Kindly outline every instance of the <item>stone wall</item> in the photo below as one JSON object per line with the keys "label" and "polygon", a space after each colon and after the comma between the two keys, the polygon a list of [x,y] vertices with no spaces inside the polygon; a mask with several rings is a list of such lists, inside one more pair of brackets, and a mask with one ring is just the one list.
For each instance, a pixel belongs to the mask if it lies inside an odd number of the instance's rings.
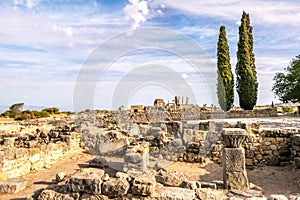
{"label": "stone wall", "polygon": [[81,135],[73,131],[74,129],[70,119],[65,120],[42,119],[44,120],[34,120],[23,122],[12,122],[1,126],[2,132],[0,139],[0,180],[11,178],[19,177],[30,172],[34,172],[51,167],[51,165],[62,159],[63,157],[77,153],[80,148],[81,142]]}
{"label": "stone wall", "polygon": [[[226,124],[225,122],[224,127],[231,128],[245,128],[251,133],[242,146],[245,148],[246,159],[246,163],[247,167],[252,167],[260,165],[285,166],[293,163],[295,158],[299,157],[300,153],[300,143],[296,137],[299,132],[299,128],[263,128],[257,124],[245,125],[247,124]],[[193,130],[193,140],[189,144],[187,150],[179,160],[182,161],[193,162],[197,162],[201,161],[201,156],[199,156],[201,153],[201,148],[205,143],[207,139],[207,134],[212,132],[204,128],[204,130],[200,130],[201,133],[200,136],[195,135],[200,132]],[[212,134],[214,134],[218,139],[216,143],[213,146],[211,152],[206,156],[213,161],[220,164],[222,163],[222,150],[223,144],[222,137],[216,132]],[[201,123],[200,127],[204,127],[206,125]],[[186,132],[185,130],[182,132]]]}

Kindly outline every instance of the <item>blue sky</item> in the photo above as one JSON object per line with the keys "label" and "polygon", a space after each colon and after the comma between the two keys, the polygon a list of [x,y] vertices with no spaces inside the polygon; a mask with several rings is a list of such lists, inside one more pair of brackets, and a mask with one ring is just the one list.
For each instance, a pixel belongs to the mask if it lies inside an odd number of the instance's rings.
{"label": "blue sky", "polygon": [[[225,0],[183,0],[179,1],[169,0],[65,0],[0,0],[0,70],[0,86],[1,94],[0,105],[7,106],[17,102],[23,102],[27,105],[46,106],[56,106],[62,109],[73,110],[74,90],[78,75],[89,56],[104,42],[125,32],[148,28],[164,28],[175,31],[192,39],[205,51],[210,58],[212,63],[216,63],[216,50],[219,27],[225,24],[230,48],[232,70],[235,70],[238,35],[238,28],[243,10],[250,13],[251,21],[254,31],[256,63],[259,85],[258,104],[263,105],[278,102],[271,91],[274,74],[284,69],[292,58],[299,54],[300,38],[300,1],[256,0],[249,1]],[[192,86],[195,78],[195,72],[188,67],[188,63],[181,58],[161,51],[144,51],[138,50],[114,59],[114,63],[110,63],[110,68],[103,78],[107,81],[98,84],[94,99],[96,108],[112,108],[113,92],[122,78],[135,66],[158,64],[171,67]],[[156,96],[170,100],[175,93],[163,86],[155,83],[142,86],[138,85],[124,105],[135,104],[151,104]],[[197,104],[212,103],[205,97],[206,92],[194,85],[193,89],[197,98]],[[147,74],[141,74],[140,77],[147,79]],[[238,104],[237,94],[234,103]],[[210,71],[216,71],[212,67]]]}

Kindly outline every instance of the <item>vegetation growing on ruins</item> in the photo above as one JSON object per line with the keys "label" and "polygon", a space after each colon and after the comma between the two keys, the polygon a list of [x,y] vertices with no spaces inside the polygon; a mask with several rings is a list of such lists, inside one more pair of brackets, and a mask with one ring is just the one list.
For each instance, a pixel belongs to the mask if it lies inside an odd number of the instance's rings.
{"label": "vegetation growing on ruins", "polygon": [[217,89],[218,99],[220,106],[222,110],[227,111],[232,107],[234,99],[234,82],[233,75],[231,69],[229,50],[229,48],[226,36],[226,31],[224,26],[220,26],[220,32],[219,36],[217,54],[217,76],[218,74],[217,83]]}
{"label": "vegetation growing on ruins", "polygon": [[246,110],[252,110],[255,105],[256,105],[257,97],[258,85],[257,78],[253,48],[253,43],[252,28],[250,24],[250,18],[248,13],[244,12],[241,19],[241,24],[239,28],[239,38],[237,56],[236,72],[237,80],[237,90],[239,97],[239,103],[241,107]]}
{"label": "vegetation growing on ruins", "polygon": [[272,89],[276,96],[284,103],[291,102],[295,103],[296,102],[300,102],[300,75],[299,77],[300,71],[300,55],[298,55],[291,61],[289,66],[285,69],[285,73],[280,72],[275,74],[274,78],[273,79],[275,82]]}

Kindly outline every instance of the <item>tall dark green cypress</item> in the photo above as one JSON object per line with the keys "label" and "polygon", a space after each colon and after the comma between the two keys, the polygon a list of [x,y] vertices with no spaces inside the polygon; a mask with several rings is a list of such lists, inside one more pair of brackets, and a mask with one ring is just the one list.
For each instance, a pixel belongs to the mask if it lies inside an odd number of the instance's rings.
{"label": "tall dark green cypress", "polygon": [[217,89],[218,99],[220,106],[222,110],[227,111],[232,107],[234,99],[234,82],[233,75],[231,69],[229,50],[229,48],[226,36],[226,31],[224,26],[221,26],[220,29],[218,44],[217,55],[217,72],[218,76],[217,81]]}
{"label": "tall dark green cypress", "polygon": [[239,28],[239,38],[237,56],[236,72],[237,80],[237,90],[239,97],[239,101],[240,107],[246,110],[252,110],[256,104],[257,98],[257,90],[258,86],[255,67],[254,60],[253,47],[253,43],[252,28],[250,25],[250,20],[249,15],[244,12],[241,19],[241,24]]}
{"label": "tall dark green cypress", "polygon": [[250,23],[250,18],[249,14],[250,13],[246,14],[246,19],[247,25],[248,35],[250,50],[251,67],[253,71],[253,73],[255,80],[255,93],[254,91],[255,97],[255,104],[257,101],[258,86],[257,75],[255,61],[255,56],[253,48],[254,40],[253,41],[253,36],[252,31],[253,33],[253,28]]}

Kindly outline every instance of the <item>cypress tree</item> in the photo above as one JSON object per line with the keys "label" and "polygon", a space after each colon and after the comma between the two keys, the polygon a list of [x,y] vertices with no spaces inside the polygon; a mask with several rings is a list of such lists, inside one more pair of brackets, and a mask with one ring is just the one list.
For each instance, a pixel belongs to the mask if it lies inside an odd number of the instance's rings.
{"label": "cypress tree", "polygon": [[218,99],[220,106],[222,110],[227,111],[232,107],[234,98],[234,82],[233,75],[231,69],[230,59],[229,52],[229,48],[226,36],[226,31],[224,26],[221,26],[220,29],[218,44],[217,55],[217,72],[218,76],[217,81],[217,89]]}
{"label": "cypress tree", "polygon": [[251,66],[253,73],[255,81],[255,89],[254,93],[255,97],[255,105],[257,101],[258,86],[257,77],[257,75],[255,63],[255,55],[253,51],[253,46],[254,42],[253,37],[252,31],[253,33],[253,28],[250,23],[250,18],[249,14],[250,13],[246,14],[246,19],[248,34],[249,44],[250,56],[251,62]]}
{"label": "cypress tree", "polygon": [[[257,99],[257,89],[258,85],[256,76],[256,72],[254,63],[253,44],[252,28],[250,25],[250,20],[247,19],[247,15],[244,11],[241,20],[241,24],[239,28],[239,38],[237,56],[236,72],[237,80],[237,90],[239,98],[240,107],[246,110],[252,110],[256,103]],[[249,19],[249,14],[248,17]]]}

